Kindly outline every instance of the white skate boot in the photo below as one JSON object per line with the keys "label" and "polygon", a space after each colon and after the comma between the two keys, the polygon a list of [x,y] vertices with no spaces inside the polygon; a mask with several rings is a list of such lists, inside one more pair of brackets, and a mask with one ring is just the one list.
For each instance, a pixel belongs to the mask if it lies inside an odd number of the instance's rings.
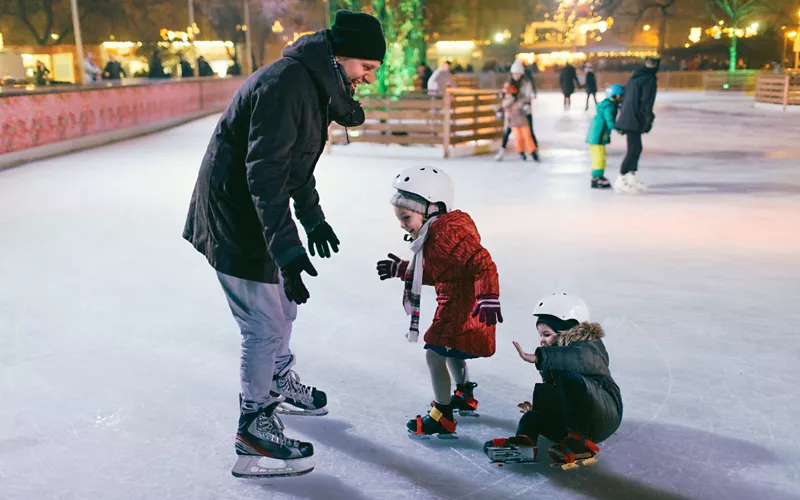
{"label": "white skate boot", "polygon": [[495,156],[495,161],[499,161],[497,162],[503,161],[505,152],[505,150],[501,148],[497,153]]}

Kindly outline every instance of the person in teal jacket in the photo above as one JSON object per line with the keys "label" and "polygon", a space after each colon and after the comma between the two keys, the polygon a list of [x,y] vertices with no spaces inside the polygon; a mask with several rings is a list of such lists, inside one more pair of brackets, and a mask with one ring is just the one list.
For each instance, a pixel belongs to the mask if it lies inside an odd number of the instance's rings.
{"label": "person in teal jacket", "polygon": [[596,114],[590,124],[586,142],[589,144],[590,155],[592,166],[592,174],[591,187],[597,189],[604,189],[611,188],[611,184],[604,176],[606,165],[606,145],[610,143],[612,132],[615,128],[615,120],[624,95],[624,87],[618,84],[613,84],[606,89],[606,99],[599,104],[596,109]]}

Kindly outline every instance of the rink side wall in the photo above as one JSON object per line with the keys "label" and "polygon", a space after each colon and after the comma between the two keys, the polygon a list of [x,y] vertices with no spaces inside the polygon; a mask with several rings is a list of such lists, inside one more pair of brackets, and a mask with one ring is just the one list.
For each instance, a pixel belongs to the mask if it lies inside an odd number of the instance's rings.
{"label": "rink side wall", "polygon": [[150,82],[111,86],[106,85],[10,95],[0,95],[0,169],[12,167],[20,164],[154,132],[223,110],[242,82],[242,78],[204,79],[199,78],[154,83]]}

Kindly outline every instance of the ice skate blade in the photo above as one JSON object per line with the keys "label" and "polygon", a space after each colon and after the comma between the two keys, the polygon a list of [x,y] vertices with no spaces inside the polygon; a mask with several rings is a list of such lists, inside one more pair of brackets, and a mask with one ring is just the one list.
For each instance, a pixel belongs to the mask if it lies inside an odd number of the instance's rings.
{"label": "ice skate blade", "polygon": [[577,469],[581,466],[591,466],[597,463],[597,459],[593,457],[592,458],[582,459],[578,459],[571,463],[555,462],[550,465],[553,467],[561,468],[563,470],[572,470]]}
{"label": "ice skate blade", "polygon": [[282,403],[276,408],[275,412],[284,415],[307,416],[324,416],[328,414],[328,410],[325,407],[313,410],[306,410],[289,405],[286,403]]}
{"label": "ice skate blade", "polygon": [[282,460],[256,455],[239,455],[237,460],[231,472],[234,477],[248,479],[287,477],[299,476],[309,473],[314,469],[314,465],[313,461],[310,457],[287,460]]}
{"label": "ice skate blade", "polygon": [[449,440],[458,439],[457,433],[445,434],[434,434],[430,435],[426,434],[417,434],[409,431],[408,435],[411,439],[420,441],[425,440],[429,440],[432,436],[436,436],[439,440]]}
{"label": "ice skate blade", "polygon": [[477,411],[473,410],[458,410],[459,415],[463,417],[479,417],[480,415]]}

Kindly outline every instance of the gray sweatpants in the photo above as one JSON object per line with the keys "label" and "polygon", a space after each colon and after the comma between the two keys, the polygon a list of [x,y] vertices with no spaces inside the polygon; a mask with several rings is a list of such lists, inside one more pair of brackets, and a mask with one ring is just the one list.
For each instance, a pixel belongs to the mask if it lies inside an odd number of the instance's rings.
{"label": "gray sweatpants", "polygon": [[268,284],[238,278],[216,272],[226,296],[232,313],[241,331],[242,339],[240,374],[243,403],[248,402],[260,404],[270,400],[270,391],[274,374],[286,368],[292,362],[292,354],[289,346],[293,322],[297,314],[297,305],[286,298],[281,277],[279,284]]}

